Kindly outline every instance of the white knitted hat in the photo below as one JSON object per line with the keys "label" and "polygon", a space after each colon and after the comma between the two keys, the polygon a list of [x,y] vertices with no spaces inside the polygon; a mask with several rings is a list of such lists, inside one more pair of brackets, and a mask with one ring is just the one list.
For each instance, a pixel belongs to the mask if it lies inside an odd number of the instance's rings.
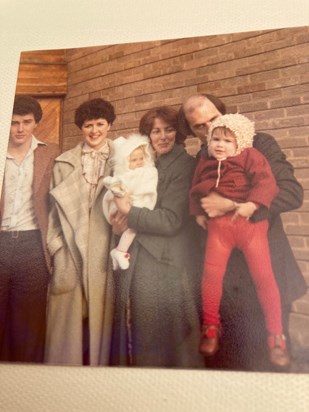
{"label": "white knitted hat", "polygon": [[236,154],[240,154],[244,149],[252,147],[253,143],[253,139],[255,134],[254,122],[251,121],[246,117],[238,113],[234,114],[228,114],[220,116],[212,122],[208,132],[207,139],[208,144],[211,139],[214,130],[219,127],[223,127],[229,129],[235,134],[237,143],[237,147]]}
{"label": "white knitted hat", "polygon": [[132,133],[126,138],[121,136],[113,140],[114,150],[113,164],[114,170],[114,175],[120,175],[125,172],[129,170],[129,159],[130,153],[138,147],[143,146],[145,151],[145,166],[150,166],[154,165],[154,152],[150,144],[149,137],[145,136],[138,133]]}

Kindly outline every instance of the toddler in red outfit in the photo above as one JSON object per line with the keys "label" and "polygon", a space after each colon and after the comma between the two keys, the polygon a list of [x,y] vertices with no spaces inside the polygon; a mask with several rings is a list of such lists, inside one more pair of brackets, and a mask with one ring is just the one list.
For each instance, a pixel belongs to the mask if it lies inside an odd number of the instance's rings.
{"label": "toddler in red outfit", "polygon": [[[200,347],[200,351],[206,356],[214,355],[218,349],[221,327],[220,322],[219,309],[222,292],[223,279],[229,257],[234,248],[240,249],[245,256],[265,318],[265,324],[269,335],[268,339],[269,357],[272,364],[279,367],[285,367],[290,363],[285,343],[285,338],[282,333],[281,304],[279,290],[272,269],[267,235],[268,227],[268,220],[251,223],[250,218],[259,207],[269,208],[272,201],[279,191],[268,163],[264,156],[258,151],[252,147],[254,134],[254,124],[247,118],[240,114],[227,114],[219,117],[212,122],[207,138],[208,142],[208,153],[201,156],[194,175],[190,195],[190,213],[195,216],[197,222],[203,229],[208,230],[208,236],[205,253],[202,287],[203,313],[203,326]],[[216,191],[221,195],[234,201],[235,210],[223,216],[208,218],[201,207],[200,202],[201,198],[208,195],[212,191]]]}

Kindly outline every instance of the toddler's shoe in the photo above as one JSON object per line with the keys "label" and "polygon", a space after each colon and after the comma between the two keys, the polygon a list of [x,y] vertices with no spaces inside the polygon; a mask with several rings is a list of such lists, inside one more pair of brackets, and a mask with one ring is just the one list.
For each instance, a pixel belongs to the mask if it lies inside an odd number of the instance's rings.
{"label": "toddler's shoe", "polygon": [[200,353],[207,357],[212,356],[216,353],[219,348],[219,340],[221,333],[221,326],[219,325],[203,325],[201,336],[199,349]]}
{"label": "toddler's shoe", "polygon": [[127,252],[123,252],[118,250],[118,249],[115,248],[111,250],[110,254],[112,258],[112,262],[113,270],[118,270],[119,268],[123,270],[128,269],[129,265],[130,254]]}
{"label": "toddler's shoe", "polygon": [[274,334],[270,334],[268,337],[269,359],[272,364],[276,367],[281,368],[285,368],[289,366],[290,364],[290,360],[288,352],[286,346],[286,339],[284,335],[283,334],[279,335]]}

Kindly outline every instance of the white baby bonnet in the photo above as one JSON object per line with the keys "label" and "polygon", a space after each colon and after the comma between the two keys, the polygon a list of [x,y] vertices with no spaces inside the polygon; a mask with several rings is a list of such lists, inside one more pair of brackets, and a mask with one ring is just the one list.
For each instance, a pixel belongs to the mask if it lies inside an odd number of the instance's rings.
{"label": "white baby bonnet", "polygon": [[212,122],[208,132],[207,141],[209,143],[212,137],[212,134],[215,129],[219,127],[224,127],[230,130],[235,134],[237,143],[237,147],[236,154],[240,154],[244,149],[249,148],[253,146],[253,140],[255,133],[254,122],[251,121],[246,117],[238,113],[233,114],[228,114],[220,116]]}
{"label": "white baby bonnet", "polygon": [[126,138],[121,136],[113,140],[114,150],[114,155],[112,161],[113,166],[114,170],[114,176],[121,175],[129,170],[129,157],[133,150],[143,145],[146,154],[145,159],[145,166],[154,166],[154,152],[150,144],[148,137],[137,133],[133,133]]}

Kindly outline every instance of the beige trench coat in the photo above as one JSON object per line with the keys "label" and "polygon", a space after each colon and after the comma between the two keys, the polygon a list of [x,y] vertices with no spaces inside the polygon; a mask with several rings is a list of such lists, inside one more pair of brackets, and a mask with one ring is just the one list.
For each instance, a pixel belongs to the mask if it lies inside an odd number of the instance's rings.
{"label": "beige trench coat", "polygon": [[[114,292],[111,265],[109,256],[111,233],[111,228],[104,217],[102,209],[102,199],[105,192],[104,186],[101,178],[98,185],[94,205],[89,214],[87,185],[82,176],[81,155],[82,143],[71,150],[65,152],[56,159],[53,174],[50,194],[52,203],[49,219],[47,242],[48,248],[53,259],[53,274],[49,290],[47,314],[47,329],[45,361],[52,364],[81,365],[83,357],[83,320],[87,316],[89,320],[90,348],[90,365],[107,365],[109,360],[111,332],[113,315]],[[105,176],[110,174],[111,169],[108,161],[105,168]],[[112,141],[108,141],[112,152]]]}

